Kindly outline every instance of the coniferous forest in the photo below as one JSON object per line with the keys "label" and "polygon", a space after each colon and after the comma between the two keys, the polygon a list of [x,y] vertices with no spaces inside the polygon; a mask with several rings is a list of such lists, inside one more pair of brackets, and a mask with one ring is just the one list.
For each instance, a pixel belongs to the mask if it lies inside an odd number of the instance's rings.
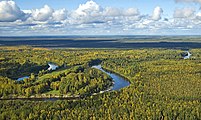
{"label": "coniferous forest", "polygon": [[[183,59],[185,52],[181,50],[177,49],[151,48],[131,49],[58,49],[36,48],[25,46],[17,47],[0,47],[0,120],[10,119],[15,120],[23,120],[28,119],[32,120],[39,119],[51,119],[56,120],[60,119],[65,120],[69,119],[74,120],[78,119],[85,120],[91,119],[94,120],[98,119],[109,120],[123,119],[142,120],[146,119],[163,120],[179,120],[184,119],[193,120],[197,120],[201,119],[201,49],[190,49],[189,52],[193,55],[188,59]],[[115,84],[110,76],[102,71],[91,66],[101,64],[103,69],[117,74],[123,77],[130,82],[130,85],[121,89],[102,92]],[[59,66],[56,70],[48,70],[48,63],[51,62]],[[29,77],[19,81],[17,79],[28,75]],[[62,98],[60,99],[53,99],[55,98]]]}

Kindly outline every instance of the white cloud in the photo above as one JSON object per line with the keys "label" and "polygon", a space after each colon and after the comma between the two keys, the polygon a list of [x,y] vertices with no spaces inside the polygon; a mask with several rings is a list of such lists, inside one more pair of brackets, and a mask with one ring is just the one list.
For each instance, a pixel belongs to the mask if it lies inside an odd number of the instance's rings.
{"label": "white cloud", "polygon": [[96,23],[96,21],[100,22],[98,21],[102,20],[102,15],[101,17],[102,10],[101,6],[100,6],[96,3],[93,1],[89,1],[84,4],[80,4],[78,8],[70,13],[69,19],[69,23],[74,24],[90,23],[93,23],[94,20]]}
{"label": "white cloud", "polygon": [[21,10],[26,14],[32,14],[32,11],[30,10]]}
{"label": "white cloud", "polygon": [[104,9],[106,10],[103,11],[103,15],[108,16],[114,17],[115,16],[121,16],[122,15],[122,11],[121,10],[117,8],[108,7]]}
{"label": "white cloud", "polygon": [[52,15],[53,19],[57,21],[61,21],[66,19],[67,17],[67,10],[65,9],[59,9],[61,10],[56,10]]}
{"label": "white cloud", "polygon": [[201,12],[198,12],[196,15],[196,16],[201,17]]}
{"label": "white cloud", "polygon": [[16,5],[14,1],[0,1],[0,22],[11,22],[15,21],[19,19],[24,19],[25,15],[23,11],[21,11],[19,7]]}
{"label": "white cloud", "polygon": [[126,16],[134,16],[139,15],[139,12],[137,8],[127,8],[129,9],[125,10],[123,14]]}
{"label": "white cloud", "polygon": [[198,12],[196,15],[196,19],[201,22],[200,19],[201,21],[201,12]]}
{"label": "white cloud", "polygon": [[156,21],[157,21],[161,19],[161,15],[163,12],[162,8],[161,8],[158,6],[156,7],[155,8],[152,15],[152,19]]}
{"label": "white cloud", "polygon": [[29,20],[34,22],[37,21],[37,23],[44,22],[51,22],[51,23],[55,21],[55,22],[59,22],[67,19],[68,12],[67,10],[63,8],[64,9],[55,10],[47,5],[44,5],[44,7],[39,9],[35,9],[30,11],[31,10],[24,10],[25,13],[28,13],[32,15],[32,19],[30,20],[29,18]]}
{"label": "white cloud", "polygon": [[36,9],[32,11],[32,16],[34,20],[39,21],[47,21],[49,19],[51,19],[49,18],[53,16],[52,15],[54,11],[54,10],[47,5],[44,5],[44,7],[40,9]]}
{"label": "white cloud", "polygon": [[201,3],[201,0],[174,0],[177,2],[192,2],[197,3]]}
{"label": "white cloud", "polygon": [[172,15],[176,18],[190,18],[194,16],[195,10],[192,8],[184,8],[180,9],[177,9],[174,11],[174,15]]}
{"label": "white cloud", "polygon": [[101,7],[96,3],[93,1],[89,1],[84,4],[80,4],[78,8],[78,9],[75,10],[75,13],[81,16],[84,16],[96,14],[100,12],[101,11]]}
{"label": "white cloud", "polygon": [[103,14],[103,15],[108,16],[112,16],[110,17],[114,16],[112,17],[117,16],[134,16],[139,15],[139,12],[137,8],[129,8],[124,10],[124,9],[115,8],[109,7],[108,7],[104,9]]}

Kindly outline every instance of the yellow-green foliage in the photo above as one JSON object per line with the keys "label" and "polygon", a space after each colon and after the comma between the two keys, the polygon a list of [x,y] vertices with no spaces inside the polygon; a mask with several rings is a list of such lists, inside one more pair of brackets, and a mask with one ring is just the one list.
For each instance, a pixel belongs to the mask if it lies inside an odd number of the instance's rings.
{"label": "yellow-green foliage", "polygon": [[[1,119],[105,119],[126,119],[124,120],[133,119],[137,119],[141,120],[146,119],[152,119],[156,120],[163,119],[167,120],[194,119],[201,119],[201,49],[191,49],[192,56],[190,59],[184,60],[181,55],[184,51],[173,49],[135,49],[131,50],[119,49],[65,49],[60,50],[22,49],[20,53],[19,50],[10,50],[1,48],[0,52],[1,72],[7,71],[8,69],[12,71],[9,66],[13,63],[18,63],[23,66],[27,63],[36,65],[37,66],[41,66],[46,65],[49,60],[59,65],[67,64],[67,69],[73,68],[76,66],[87,66],[91,61],[97,59],[102,60],[102,65],[104,68],[119,74],[122,76],[127,78],[130,82],[130,86],[117,91],[110,92],[72,101],[47,101],[43,102],[39,101],[0,101],[0,113]],[[41,77],[39,77],[40,81],[44,81],[44,79],[49,79],[52,75],[56,76],[61,74],[63,70],[46,74],[46,72],[41,72]],[[84,73],[79,73],[68,74],[70,83],[74,80],[74,77],[79,77],[78,84],[83,77],[84,79]],[[51,87],[55,89],[51,92],[58,94],[59,91],[55,92],[58,88],[58,81],[53,81]],[[8,75],[15,77],[15,73],[8,73],[2,74],[3,75]],[[65,77],[61,80],[66,82],[63,83],[69,86]],[[0,78],[3,81],[8,80],[5,76]],[[30,82],[33,83],[37,83],[37,79]],[[30,62],[24,62],[25,60]],[[27,74],[31,74],[28,71]],[[1,85],[1,90],[3,89]]]}

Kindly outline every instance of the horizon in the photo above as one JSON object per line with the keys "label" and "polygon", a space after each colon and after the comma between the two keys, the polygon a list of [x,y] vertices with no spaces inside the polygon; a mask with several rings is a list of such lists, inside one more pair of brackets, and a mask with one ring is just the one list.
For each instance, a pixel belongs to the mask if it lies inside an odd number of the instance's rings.
{"label": "horizon", "polygon": [[46,38],[44,37],[56,37],[60,38],[65,37],[63,38],[68,37],[70,38],[71,37],[77,38],[82,37],[101,37],[99,38],[106,37],[113,37],[111,36],[120,37],[132,37],[130,38],[134,37],[138,37],[139,36],[143,38],[144,37],[201,37],[201,35],[177,35],[179,34],[175,35],[170,35],[172,34],[168,35],[156,35],[158,34],[152,35],[145,35],[147,34],[143,35],[133,35],[129,34],[125,35],[114,35],[110,34],[104,35],[105,34],[97,35],[91,35],[93,34],[89,35],[81,35],[83,34],[77,35],[53,35],[49,34],[51,35],[47,35],[43,34],[45,35],[8,35],[10,36],[6,35],[4,36],[0,35],[0,38],[7,38],[12,37],[10,38],[17,37],[17,38],[20,37],[18,38],[23,37],[27,38],[30,37],[40,37],[38,38],[42,37]]}

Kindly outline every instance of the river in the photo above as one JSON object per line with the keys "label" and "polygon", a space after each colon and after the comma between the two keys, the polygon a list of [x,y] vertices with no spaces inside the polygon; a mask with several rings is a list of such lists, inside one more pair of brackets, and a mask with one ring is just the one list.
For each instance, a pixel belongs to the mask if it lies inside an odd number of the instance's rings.
{"label": "river", "polygon": [[112,90],[118,90],[122,88],[126,87],[130,85],[130,83],[122,77],[114,73],[106,71],[100,66],[102,65],[95,65],[97,66],[92,66],[92,68],[95,68],[100,70],[107,74],[113,79],[114,83],[113,88],[112,86]]}

